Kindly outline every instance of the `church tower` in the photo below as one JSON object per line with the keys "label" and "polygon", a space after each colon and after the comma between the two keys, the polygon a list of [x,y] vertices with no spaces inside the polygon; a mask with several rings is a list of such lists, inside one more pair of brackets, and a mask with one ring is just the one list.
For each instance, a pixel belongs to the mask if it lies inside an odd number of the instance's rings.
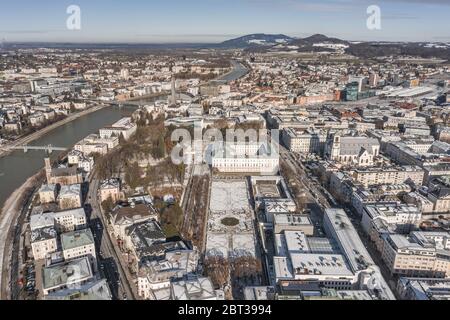
{"label": "church tower", "polygon": [[173,106],[177,105],[176,104],[176,91],[175,78],[176,77],[172,76],[171,89],[171,97],[170,104]]}
{"label": "church tower", "polygon": [[51,182],[51,176],[52,170],[50,158],[47,157],[44,159],[45,163],[45,170],[47,182],[47,184],[50,184]]}

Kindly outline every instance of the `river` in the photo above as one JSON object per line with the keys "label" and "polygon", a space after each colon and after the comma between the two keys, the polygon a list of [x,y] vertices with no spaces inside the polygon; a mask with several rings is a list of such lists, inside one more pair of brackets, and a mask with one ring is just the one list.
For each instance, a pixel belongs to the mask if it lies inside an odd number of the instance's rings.
{"label": "river", "polygon": [[[155,101],[163,98],[159,97],[130,102],[134,105],[129,105],[121,107],[107,107],[74,120],[55,129],[30,143],[29,145],[40,146],[45,146],[50,145],[57,147],[71,148],[75,144],[89,134],[98,132],[100,128],[113,123],[123,117],[128,116],[136,109],[138,104],[150,104]],[[29,178],[43,168],[44,164],[44,159],[46,155],[45,151],[30,150],[26,153],[20,150],[18,150],[0,158],[0,211],[9,196]],[[248,70],[240,63],[236,61],[231,61],[233,68],[231,72],[216,79],[229,82],[237,79],[247,74]],[[61,152],[53,151],[51,157],[54,158]]]}
{"label": "river", "polygon": [[[70,148],[76,143],[91,133],[96,133],[100,128],[113,123],[123,117],[130,115],[137,108],[132,106],[126,106],[122,107],[107,107],[74,120],[55,129],[30,143],[29,145],[40,146],[45,146],[50,144],[56,147]],[[16,150],[5,156],[0,158],[0,210],[7,198],[31,176],[38,172],[44,165],[45,151],[30,150],[26,153],[20,150]],[[50,157],[55,158],[60,152],[54,150]]]}
{"label": "river", "polygon": [[242,77],[248,73],[248,69],[242,64],[239,62],[232,60],[231,62],[233,69],[231,72],[215,79],[215,80],[219,80],[229,82],[233,81]]}

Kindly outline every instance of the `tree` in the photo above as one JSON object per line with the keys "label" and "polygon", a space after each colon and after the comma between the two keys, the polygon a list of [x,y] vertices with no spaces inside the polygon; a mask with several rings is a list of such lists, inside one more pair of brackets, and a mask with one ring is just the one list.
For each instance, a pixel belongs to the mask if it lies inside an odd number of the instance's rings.
{"label": "tree", "polygon": [[177,228],[178,229],[181,225],[183,218],[183,212],[181,208],[178,203],[165,207],[162,211],[160,217],[162,219],[160,219],[163,224],[170,224]]}
{"label": "tree", "polygon": [[223,257],[219,256],[207,256],[204,261],[205,272],[207,276],[211,278],[211,280],[216,287],[221,288],[225,287],[229,283],[230,269],[230,265],[228,260]]}
{"label": "tree", "polygon": [[163,230],[168,238],[180,235],[179,230],[182,223],[183,217],[183,212],[180,206],[176,203],[169,206],[164,206],[160,212],[160,219]]}
{"label": "tree", "polygon": [[163,134],[158,135],[158,139],[152,151],[152,156],[156,159],[161,159],[165,157],[166,153],[166,148]]}
{"label": "tree", "polygon": [[127,166],[125,176],[125,180],[128,185],[133,189],[137,188],[141,183],[141,172],[137,162],[133,162],[130,166]]}
{"label": "tree", "polygon": [[252,277],[260,275],[262,271],[262,265],[260,260],[252,256],[239,256],[241,257],[234,258],[230,265],[232,265],[231,272],[233,278]]}
{"label": "tree", "polygon": [[101,203],[102,208],[105,213],[110,213],[114,207],[114,202],[111,196],[108,197],[108,198]]}
{"label": "tree", "polygon": [[124,145],[126,142],[126,140],[123,134],[124,133],[120,133],[119,138],[119,145]]}

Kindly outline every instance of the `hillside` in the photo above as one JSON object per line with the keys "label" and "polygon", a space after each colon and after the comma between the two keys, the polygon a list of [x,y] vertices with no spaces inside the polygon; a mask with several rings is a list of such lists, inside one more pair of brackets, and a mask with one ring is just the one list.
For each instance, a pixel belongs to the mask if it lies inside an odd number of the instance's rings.
{"label": "hillside", "polygon": [[287,36],[282,34],[266,34],[260,33],[262,34],[252,34],[229,40],[223,42],[218,46],[225,48],[243,48],[263,46],[263,47],[267,46],[268,47],[276,45],[282,43],[287,43],[293,40],[293,38]]}

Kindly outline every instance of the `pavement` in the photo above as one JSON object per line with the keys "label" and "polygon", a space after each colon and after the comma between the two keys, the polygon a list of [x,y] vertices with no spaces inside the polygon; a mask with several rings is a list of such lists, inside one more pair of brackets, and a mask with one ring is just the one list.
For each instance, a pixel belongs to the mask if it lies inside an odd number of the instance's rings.
{"label": "pavement", "polygon": [[[282,145],[278,144],[280,155],[280,162],[287,164],[291,169],[291,170],[297,174],[296,177],[288,177],[296,179],[297,183],[304,189],[307,194],[309,199],[314,199],[322,209],[331,208],[332,206],[326,197],[323,193],[320,186],[316,182],[312,182],[312,177],[305,172],[305,169],[298,159],[294,158],[296,157]],[[272,140],[274,144],[277,142]]]}
{"label": "pavement", "polygon": [[132,277],[126,275],[128,268],[117,246],[113,245],[113,242],[107,230],[107,224],[104,218],[97,195],[99,180],[95,179],[92,179],[90,185],[86,201],[88,208],[90,205],[90,226],[95,238],[97,250],[98,248],[97,256],[99,263],[100,273],[104,275],[110,286],[114,299],[136,299],[137,295],[133,291],[132,286],[128,280],[132,281]]}

